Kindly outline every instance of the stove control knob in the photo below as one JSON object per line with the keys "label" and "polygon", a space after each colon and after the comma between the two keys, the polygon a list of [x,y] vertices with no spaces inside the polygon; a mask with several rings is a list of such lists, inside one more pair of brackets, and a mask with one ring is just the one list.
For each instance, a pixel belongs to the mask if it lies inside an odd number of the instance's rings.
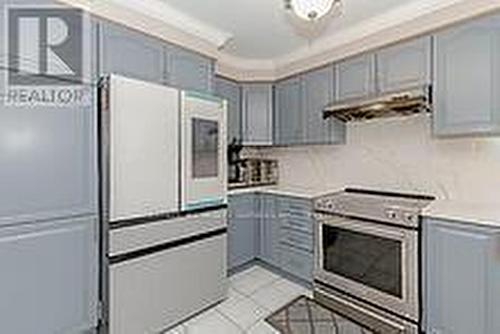
{"label": "stove control knob", "polygon": [[411,213],[405,213],[404,216],[404,220],[408,223],[415,225],[418,224],[419,220],[419,216],[417,214]]}
{"label": "stove control knob", "polygon": [[386,210],[386,214],[387,218],[392,219],[390,220],[394,220],[398,219],[398,213],[394,210]]}

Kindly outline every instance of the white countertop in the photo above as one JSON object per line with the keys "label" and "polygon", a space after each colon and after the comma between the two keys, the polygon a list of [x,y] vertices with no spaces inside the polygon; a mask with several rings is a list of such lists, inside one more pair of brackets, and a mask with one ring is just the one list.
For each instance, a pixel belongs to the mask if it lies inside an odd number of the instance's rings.
{"label": "white countertop", "polygon": [[[427,217],[474,224],[500,228],[500,203],[478,203],[450,200],[438,200],[432,202],[423,212],[423,216]],[[343,190],[341,189],[329,189],[325,190],[311,189],[299,186],[281,186],[273,186],[246,188],[230,190],[229,194],[253,193],[256,192],[280,195],[310,199],[330,193]]]}
{"label": "white countertop", "polygon": [[246,193],[251,193],[255,192],[272,194],[310,199],[329,193],[334,192],[330,190],[321,190],[313,189],[297,186],[281,186],[273,186],[257,187],[237,189],[229,190],[228,194],[231,195]]}
{"label": "white countertop", "polygon": [[477,203],[460,201],[446,200],[436,200],[423,211],[423,216],[454,221],[476,224],[492,227],[500,228],[500,203]]}

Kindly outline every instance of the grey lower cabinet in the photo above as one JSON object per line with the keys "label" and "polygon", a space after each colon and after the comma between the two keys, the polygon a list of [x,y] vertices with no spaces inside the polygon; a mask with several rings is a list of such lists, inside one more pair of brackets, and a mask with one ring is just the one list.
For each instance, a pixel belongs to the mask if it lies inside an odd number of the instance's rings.
{"label": "grey lower cabinet", "polygon": [[98,284],[99,270],[98,265],[99,247],[98,218],[93,216],[70,219],[63,219],[51,222],[40,222],[4,228],[0,228],[0,263],[2,268],[0,289],[1,333],[38,333],[42,334],[63,333],[93,333],[97,325]]}
{"label": "grey lower cabinet", "polygon": [[243,144],[253,146],[269,146],[273,144],[273,85],[270,83],[250,83],[248,84],[242,84],[242,134]]}
{"label": "grey lower cabinet", "polygon": [[156,83],[165,83],[165,61],[164,57],[166,44],[158,40],[141,33],[117,24],[107,21],[101,21],[101,40],[100,44],[101,56],[101,70],[102,74],[119,74],[128,77]]}
{"label": "grey lower cabinet", "polygon": [[435,52],[434,56],[435,72],[434,97],[435,101],[434,118],[434,133],[438,136],[479,135],[500,134],[500,96],[498,92],[500,88],[500,16],[485,18],[461,25],[439,33],[435,37]]}
{"label": "grey lower cabinet", "polygon": [[347,59],[335,65],[336,91],[336,98],[341,101],[346,100],[366,97],[376,93],[375,54],[371,53],[367,53],[362,55]]}
{"label": "grey lower cabinet", "polygon": [[334,77],[334,66],[330,66],[307,73],[303,75],[303,108],[305,115],[305,138],[304,142],[307,144],[340,144],[345,143],[346,129],[345,123],[339,121],[334,118],[330,118],[326,120],[323,117],[323,110],[325,106],[334,101],[335,97]]}
{"label": "grey lower cabinet", "polygon": [[489,334],[500,333],[500,247],[500,228],[486,227],[466,223],[433,219],[426,219],[423,226],[424,230],[424,261],[425,304],[424,312],[426,332],[430,334]]}
{"label": "grey lower cabinet", "polygon": [[[313,263],[313,232],[314,220],[312,216],[312,204],[310,200],[263,193],[232,195],[229,201],[229,233],[228,237],[229,249],[229,268],[233,269],[252,260],[257,259],[306,282],[312,283]],[[251,218],[245,219],[239,218],[240,214]]]}
{"label": "grey lower cabinet", "polygon": [[274,140],[277,145],[292,145],[304,143],[304,122],[303,101],[302,97],[303,93],[303,85],[300,75],[286,80],[276,83],[275,90],[275,125]]}
{"label": "grey lower cabinet", "polygon": [[379,93],[388,93],[403,90],[409,88],[421,87],[432,83],[432,70],[431,66],[432,52],[432,37],[426,36],[380,50],[376,55],[377,59],[377,81]]}
{"label": "grey lower cabinet", "polygon": [[313,279],[313,266],[314,262],[313,253],[313,232],[314,220],[312,216],[312,203],[310,200],[280,196],[278,199],[278,214],[280,222],[280,236],[279,240],[281,256],[280,261],[280,269],[290,274],[307,282],[312,283]]}
{"label": "grey lower cabinet", "polygon": [[215,91],[216,95],[228,101],[228,118],[227,133],[228,143],[230,143],[234,140],[238,141],[242,140],[241,129],[241,89],[240,84],[236,82],[222,77],[216,77],[215,82]]}
{"label": "grey lower cabinet", "polygon": [[259,227],[259,250],[257,256],[260,260],[276,267],[280,267],[281,261],[281,253],[279,239],[280,241],[281,224],[278,207],[279,203],[275,195],[263,194],[260,197],[261,205]]}
{"label": "grey lower cabinet", "polygon": [[228,205],[228,268],[233,269],[253,260],[256,256],[258,239],[257,238],[259,218],[258,214],[260,209],[259,199],[257,195],[249,194],[242,194],[238,195],[233,195],[229,196]]}
{"label": "grey lower cabinet", "polygon": [[196,53],[174,46],[169,46],[166,50],[167,66],[166,71],[167,81],[170,86],[185,90],[190,90],[208,93],[214,93],[215,89],[214,77],[215,69],[214,62],[213,60]]}

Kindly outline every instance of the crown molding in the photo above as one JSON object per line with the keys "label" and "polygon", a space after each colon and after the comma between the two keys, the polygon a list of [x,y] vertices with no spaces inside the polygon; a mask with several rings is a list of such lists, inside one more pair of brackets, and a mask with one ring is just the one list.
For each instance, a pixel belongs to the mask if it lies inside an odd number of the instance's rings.
{"label": "crown molding", "polygon": [[[181,21],[167,21],[169,16],[176,15],[171,12],[159,14],[154,11],[158,11],[158,7],[147,8],[151,0],[114,1],[86,0],[56,0],[59,2],[66,5],[83,9],[91,14],[123,25],[141,32],[166,41],[192,50],[212,58],[218,58],[220,45],[224,39],[231,38],[228,34],[221,32],[213,34],[208,33],[201,37],[193,33],[198,29],[203,29],[198,26],[198,28],[180,29],[171,22],[178,24],[182,21],[181,15],[177,18]],[[131,4],[135,2],[143,4],[136,9],[132,9]],[[191,26],[196,26],[196,21],[192,19],[188,19]]]}
{"label": "crown molding", "polygon": [[165,4],[155,0],[116,0],[108,1],[86,0],[57,0],[62,3],[82,8],[95,15],[109,19],[170,42],[195,51],[217,60],[216,72],[220,75],[240,81],[273,81],[341,60],[357,54],[432,32],[469,19],[500,10],[500,0],[428,0],[404,5],[334,34],[318,39],[308,46],[297,50],[283,57],[272,59],[249,59],[237,57],[224,52],[222,47],[232,36],[178,12],[170,8],[163,12],[166,7],[157,7]]}

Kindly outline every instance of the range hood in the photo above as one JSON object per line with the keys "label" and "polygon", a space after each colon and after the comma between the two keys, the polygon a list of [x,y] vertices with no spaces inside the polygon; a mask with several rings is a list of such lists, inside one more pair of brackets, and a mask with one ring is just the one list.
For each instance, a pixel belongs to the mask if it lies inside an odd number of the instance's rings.
{"label": "range hood", "polygon": [[432,108],[431,87],[427,85],[414,88],[381,95],[374,96],[363,99],[354,99],[335,102],[324,108],[323,115],[324,119],[334,117],[341,121],[346,122],[367,120],[376,118],[404,116],[413,115],[417,113],[430,112]]}

